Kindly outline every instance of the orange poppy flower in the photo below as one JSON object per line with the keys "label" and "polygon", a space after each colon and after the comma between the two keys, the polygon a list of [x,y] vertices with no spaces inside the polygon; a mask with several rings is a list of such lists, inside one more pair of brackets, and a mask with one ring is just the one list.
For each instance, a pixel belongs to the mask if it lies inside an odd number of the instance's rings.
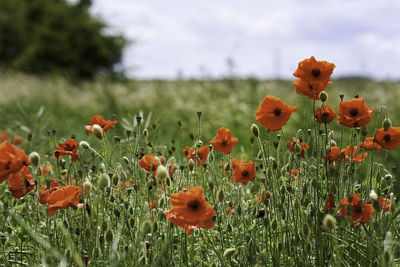
{"label": "orange poppy flower", "polygon": [[384,198],[378,198],[377,200],[379,203],[382,211],[383,210],[385,212],[389,212],[391,207],[391,203],[390,199]]}
{"label": "orange poppy flower", "polygon": [[13,144],[16,145],[21,145],[23,142],[23,137],[19,136],[15,136],[13,139]]}
{"label": "orange poppy flower", "polygon": [[358,98],[345,102],[341,101],[338,111],[338,122],[344,126],[352,128],[356,127],[360,127],[367,124],[371,119],[374,111],[374,107],[368,108],[363,98]]}
{"label": "orange poppy flower", "polygon": [[80,186],[75,186],[69,185],[67,186],[61,187],[53,191],[48,197],[46,203],[48,206],[48,214],[49,216],[53,216],[55,215],[57,210],[60,209],[66,209],[71,206],[75,206],[77,208],[83,208],[83,204],[80,204],[79,201],[78,196],[80,195],[81,191]]}
{"label": "orange poppy flower", "polygon": [[59,159],[66,155],[70,155],[73,162],[75,162],[78,160],[78,156],[79,156],[77,152],[78,150],[78,144],[76,140],[74,139],[70,139],[63,143],[56,145],[57,149],[58,148],[60,149],[58,150],[53,151],[53,156]]}
{"label": "orange poppy flower", "polygon": [[315,118],[318,123],[324,123],[328,124],[329,123],[336,117],[336,113],[333,109],[328,106],[324,106],[322,109],[318,108],[315,113]]}
{"label": "orange poppy flower", "polygon": [[289,106],[282,102],[280,98],[276,98],[272,96],[266,96],[263,101],[258,108],[256,112],[256,121],[267,128],[272,131],[279,131],[286,124],[290,117],[293,112],[297,111],[297,107],[293,106]]}
{"label": "orange poppy flower", "polygon": [[368,137],[364,139],[364,141],[359,143],[359,150],[373,151],[374,150],[379,149],[378,155],[383,147],[380,145],[370,137]]}
{"label": "orange poppy flower", "polygon": [[213,222],[211,219],[215,212],[214,208],[209,204],[208,204],[203,195],[203,189],[200,187],[196,187],[192,186],[188,192],[182,191],[171,195],[170,200],[172,206],[169,210],[164,212],[166,219],[170,221],[174,224],[179,226],[185,229],[188,236],[194,229],[199,228],[210,228],[213,226]]}
{"label": "orange poppy flower", "polygon": [[209,143],[214,147],[214,149],[218,152],[222,152],[226,154],[230,154],[232,150],[232,146],[233,147],[238,143],[239,139],[235,137],[231,137],[232,133],[230,129],[226,128],[220,128],[217,133],[216,137],[217,138]]}
{"label": "orange poppy flower", "polygon": [[256,203],[263,202],[267,201],[265,200],[269,200],[273,197],[273,193],[269,191],[265,191],[265,189],[262,189],[260,195],[259,193],[256,199]]}
{"label": "orange poppy flower", "polygon": [[[207,159],[210,149],[208,145],[202,147],[197,150],[197,165],[204,164],[207,160]],[[186,146],[184,150],[183,149],[183,154],[187,160],[191,159],[195,160],[196,158],[196,152],[194,148],[191,148]]]}
{"label": "orange poppy flower", "polygon": [[325,213],[329,213],[328,212],[336,207],[335,205],[335,201],[334,196],[332,193],[330,193],[327,200],[326,204],[324,205],[324,209]]}
{"label": "orange poppy flower", "polygon": [[109,120],[105,121],[102,117],[101,115],[95,115],[93,116],[92,116],[90,121],[90,125],[86,125],[84,126],[85,130],[93,134],[92,127],[96,124],[100,126],[102,128],[103,132],[105,132],[117,124],[117,121],[113,121]]}
{"label": "orange poppy flower", "polygon": [[154,175],[156,175],[156,173],[158,166],[164,162],[164,158],[162,157],[158,157],[152,154],[150,155],[146,155],[141,158],[139,162],[139,167],[148,172],[150,172]]}
{"label": "orange poppy flower", "polygon": [[315,82],[311,82],[301,79],[299,79],[294,82],[293,81],[293,85],[296,89],[296,93],[299,94],[306,96],[311,99],[319,100],[319,94],[327,88],[328,83]]}
{"label": "orange poppy flower", "polygon": [[234,206],[232,205],[228,205],[226,208],[226,209],[227,214],[231,214],[229,213],[234,210]]}
{"label": "orange poppy flower", "polygon": [[23,150],[17,148],[11,144],[6,140],[0,144],[0,184],[4,182],[8,178],[10,174],[18,172],[21,168],[30,164],[29,159]]}
{"label": "orange poppy flower", "polygon": [[169,177],[173,178],[172,177],[174,176],[176,168],[176,166],[174,166],[174,161],[173,161],[167,166],[168,170]]}
{"label": "orange poppy flower", "polygon": [[46,204],[47,200],[47,199],[52,192],[56,190],[60,187],[59,183],[54,179],[50,179],[49,184],[50,182],[49,187],[45,188],[40,190],[39,194],[40,196],[39,200],[40,204]]}
{"label": "orange poppy flower", "polygon": [[333,162],[337,161],[342,160],[343,156],[339,147],[335,146],[332,146],[328,155],[324,155],[324,159],[329,160],[329,165],[332,166],[333,164]]}
{"label": "orange poppy flower", "polygon": [[3,141],[7,140],[9,136],[8,132],[4,131],[0,131],[0,143]]}
{"label": "orange poppy flower", "polygon": [[245,185],[250,181],[254,181],[253,180],[256,174],[256,169],[254,163],[251,161],[247,162],[243,160],[232,159],[232,164],[233,170],[232,179],[236,182],[241,183]]}
{"label": "orange poppy flower", "polygon": [[305,142],[298,139],[294,137],[292,137],[293,142],[289,141],[287,143],[287,147],[289,151],[294,152],[295,152],[295,144],[299,145],[300,147],[300,152],[299,150],[300,156],[304,158],[305,153],[306,152],[304,151],[309,149],[309,145]]}
{"label": "orange poppy flower", "polygon": [[339,206],[339,211],[342,216],[346,217],[350,220],[354,222],[358,222],[362,224],[363,224],[369,221],[372,217],[372,216],[375,212],[375,211],[371,204],[366,204],[364,200],[361,199],[359,194],[354,194],[352,195],[347,197],[341,200]]}
{"label": "orange poppy flower", "polygon": [[326,87],[329,81],[331,75],[333,71],[336,66],[332,63],[325,61],[317,61],[313,56],[308,59],[302,60],[304,61],[299,62],[297,70],[295,71],[293,75],[309,83],[314,84],[319,84]]}
{"label": "orange poppy flower", "polygon": [[[351,147],[350,145],[341,151],[344,156],[345,161],[347,162],[347,160],[351,158],[352,161],[356,163],[360,163],[367,157],[367,153],[364,153],[360,155],[358,153],[357,147],[355,146]],[[343,161],[343,158],[342,159]]]}
{"label": "orange poppy flower", "polygon": [[19,171],[10,175],[8,185],[10,191],[15,198],[20,198],[22,197],[34,189],[35,185],[35,181],[32,175],[29,170],[26,166],[22,166],[24,167]]}
{"label": "orange poppy flower", "polygon": [[291,170],[288,172],[290,176],[294,179],[297,179],[299,172],[299,170],[298,169],[294,169],[292,170]]}
{"label": "orange poppy flower", "polygon": [[388,131],[384,131],[384,129],[382,128],[377,130],[377,131],[373,138],[374,138],[375,142],[382,146],[384,148],[389,150],[393,150],[397,148],[399,146],[400,142],[400,127],[390,127]]}

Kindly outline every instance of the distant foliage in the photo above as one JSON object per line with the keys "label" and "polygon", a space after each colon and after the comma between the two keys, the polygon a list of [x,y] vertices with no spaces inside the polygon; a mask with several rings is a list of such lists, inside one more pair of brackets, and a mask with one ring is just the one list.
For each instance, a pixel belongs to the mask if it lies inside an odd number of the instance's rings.
{"label": "distant foliage", "polygon": [[115,73],[114,65],[121,60],[123,49],[127,42],[125,38],[119,34],[110,35],[106,33],[106,24],[98,18],[92,17],[88,10],[91,4],[91,0],[82,0],[75,4],[69,3],[65,0],[0,0],[0,63],[2,68],[35,73],[55,73],[82,78],[91,78],[101,72]]}

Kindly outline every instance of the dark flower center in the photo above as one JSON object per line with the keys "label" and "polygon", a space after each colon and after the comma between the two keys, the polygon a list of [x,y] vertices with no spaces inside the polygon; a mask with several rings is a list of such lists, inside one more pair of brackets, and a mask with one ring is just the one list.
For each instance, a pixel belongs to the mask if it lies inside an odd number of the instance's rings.
{"label": "dark flower center", "polygon": [[189,154],[189,153],[186,149],[184,152],[186,156]]}
{"label": "dark flower center", "polygon": [[355,108],[354,108],[350,110],[350,114],[352,117],[356,117],[358,114],[358,110]]}
{"label": "dark flower center", "polygon": [[312,74],[314,77],[318,77],[320,75],[321,71],[318,69],[312,69]]}
{"label": "dark flower center", "polygon": [[25,187],[29,187],[30,185],[30,183],[26,180],[24,180]]}
{"label": "dark flower center", "polygon": [[314,91],[314,87],[311,85],[309,85],[309,89],[312,91]]}
{"label": "dark flower center", "polygon": [[276,109],[275,108],[273,112],[276,116],[280,116],[281,112],[282,112],[281,109],[277,108]]}
{"label": "dark flower center", "polygon": [[391,136],[389,134],[385,134],[383,138],[386,142],[389,142],[391,140]]}
{"label": "dark flower center", "polygon": [[6,170],[10,169],[11,162],[8,162],[6,166],[5,165],[5,169],[8,169]]}
{"label": "dark flower center", "polygon": [[226,145],[228,143],[227,140],[223,140],[222,143],[222,145]]}
{"label": "dark flower center", "polygon": [[244,177],[248,176],[249,172],[246,170],[245,169],[242,173],[243,178]]}
{"label": "dark flower center", "polygon": [[328,119],[329,115],[329,113],[323,113],[321,117],[322,121],[326,123]]}
{"label": "dark flower center", "polygon": [[188,204],[188,207],[194,211],[198,210],[201,204],[198,200],[192,200],[194,201],[190,201]]}

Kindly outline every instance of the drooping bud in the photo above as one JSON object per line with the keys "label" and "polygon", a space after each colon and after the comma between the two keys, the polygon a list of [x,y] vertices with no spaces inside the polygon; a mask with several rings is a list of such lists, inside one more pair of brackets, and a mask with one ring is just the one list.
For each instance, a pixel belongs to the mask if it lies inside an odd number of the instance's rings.
{"label": "drooping bud", "polygon": [[332,215],[328,213],[329,214],[326,214],[323,220],[323,226],[329,231],[334,231],[336,227],[336,220],[333,215]]}
{"label": "drooping bud", "polygon": [[104,134],[102,129],[100,125],[96,124],[95,123],[92,127],[92,131],[95,136],[100,139],[104,138],[103,137],[103,133]]}
{"label": "drooping bud", "polygon": [[224,167],[224,169],[227,173],[231,168],[231,167],[229,163],[226,163]]}
{"label": "drooping bud", "polygon": [[192,172],[194,168],[194,164],[195,166],[193,159],[189,159],[188,164],[189,170]]}
{"label": "drooping bud", "polygon": [[78,144],[84,149],[89,149],[90,148],[90,144],[86,141],[82,141]]}
{"label": "drooping bud", "polygon": [[124,162],[128,165],[130,165],[130,161],[128,157],[124,156],[123,158]]}
{"label": "drooping bud", "polygon": [[225,250],[223,255],[228,258],[235,254],[236,249],[234,248],[229,248]]}
{"label": "drooping bud", "polygon": [[387,118],[383,121],[382,125],[382,129],[383,128],[385,132],[389,130],[392,124],[389,118]]}
{"label": "drooping bud", "polygon": [[29,159],[32,164],[32,165],[37,166],[39,165],[40,161],[40,156],[37,152],[33,152],[29,155]]}
{"label": "drooping bud", "polygon": [[144,137],[147,137],[148,135],[148,131],[146,127],[143,131],[143,133],[142,133]]}
{"label": "drooping bud", "polygon": [[374,191],[376,190],[371,190],[369,196],[369,197],[372,202],[377,200],[378,198],[378,196],[376,192]]}
{"label": "drooping bud", "polygon": [[86,180],[83,184],[83,188],[86,192],[91,191],[92,187],[92,183],[88,180]]}
{"label": "drooping bud", "polygon": [[258,137],[259,135],[259,129],[257,125],[256,124],[252,124],[251,129],[252,132],[255,137]]}
{"label": "drooping bud", "polygon": [[222,202],[224,198],[224,193],[222,189],[221,188],[218,192],[218,195],[217,195],[219,202]]}
{"label": "drooping bud", "polygon": [[114,237],[113,233],[111,229],[110,229],[106,232],[106,236],[105,237],[107,242],[111,243],[112,242]]}

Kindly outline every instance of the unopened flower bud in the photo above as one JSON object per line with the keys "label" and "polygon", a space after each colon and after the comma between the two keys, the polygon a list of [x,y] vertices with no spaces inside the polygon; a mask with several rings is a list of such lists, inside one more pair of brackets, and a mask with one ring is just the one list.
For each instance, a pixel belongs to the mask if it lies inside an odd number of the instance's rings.
{"label": "unopened flower bud", "polygon": [[330,231],[334,231],[336,227],[336,220],[333,215],[332,215],[328,213],[329,214],[326,214],[323,220],[323,225],[325,228],[326,229]]}
{"label": "unopened flower bud", "polygon": [[37,166],[39,165],[40,160],[40,156],[37,152],[33,152],[29,155],[29,159],[32,164],[32,165]]}
{"label": "unopened flower bud", "polygon": [[83,189],[86,191],[91,191],[92,187],[92,183],[88,180],[86,180],[83,184]]}
{"label": "unopened flower bud", "polygon": [[389,130],[392,124],[389,118],[387,118],[383,121],[382,128],[383,128],[385,132]]}
{"label": "unopened flower bud", "polygon": [[234,248],[229,248],[225,250],[223,255],[228,258],[235,254],[236,249]]}
{"label": "unopened flower bud", "polygon": [[328,96],[328,94],[324,91],[322,91],[319,95],[320,100],[323,102],[325,102],[327,100]]}
{"label": "unopened flower bud", "polygon": [[220,203],[221,202],[222,202],[224,198],[224,193],[222,189],[220,190],[219,191],[217,196]]}
{"label": "unopened flower bud", "polygon": [[103,131],[100,125],[96,124],[95,123],[92,127],[92,131],[95,136],[100,139],[104,138],[103,137]]}
{"label": "unopened flower bud", "polygon": [[110,186],[110,179],[108,175],[109,174],[103,173],[102,173],[99,178],[99,187],[103,189],[104,189]]}
{"label": "unopened flower bud", "polygon": [[106,237],[105,235],[106,241],[108,241],[110,243],[112,242],[114,237],[113,233],[111,229],[109,229],[106,233]]}
{"label": "unopened flower bud", "polygon": [[128,157],[124,156],[123,158],[124,162],[128,165],[130,164],[130,159],[129,161]]}
{"label": "unopened flower bud", "polygon": [[224,167],[224,169],[227,173],[231,168],[229,167],[231,167],[229,163],[226,163]]}
{"label": "unopened flower bud", "polygon": [[251,129],[252,132],[255,137],[258,137],[259,135],[259,129],[257,125],[256,124],[252,124]]}
{"label": "unopened flower bud", "polygon": [[371,190],[369,196],[369,197],[371,201],[375,201],[379,198],[378,197],[377,193],[373,190]]}
{"label": "unopened flower bud", "polygon": [[142,133],[144,137],[147,137],[148,135],[148,131],[146,127],[143,131],[143,133]]}
{"label": "unopened flower bud", "polygon": [[189,159],[188,164],[189,170],[192,171],[193,171],[195,163],[194,165],[194,163],[193,159]]}
{"label": "unopened flower bud", "polygon": [[84,149],[89,149],[90,147],[89,143],[86,141],[82,141],[79,143],[80,147],[82,147]]}
{"label": "unopened flower bud", "polygon": [[168,178],[168,170],[165,166],[161,165],[157,167],[156,176],[157,179],[164,180],[167,178]]}

